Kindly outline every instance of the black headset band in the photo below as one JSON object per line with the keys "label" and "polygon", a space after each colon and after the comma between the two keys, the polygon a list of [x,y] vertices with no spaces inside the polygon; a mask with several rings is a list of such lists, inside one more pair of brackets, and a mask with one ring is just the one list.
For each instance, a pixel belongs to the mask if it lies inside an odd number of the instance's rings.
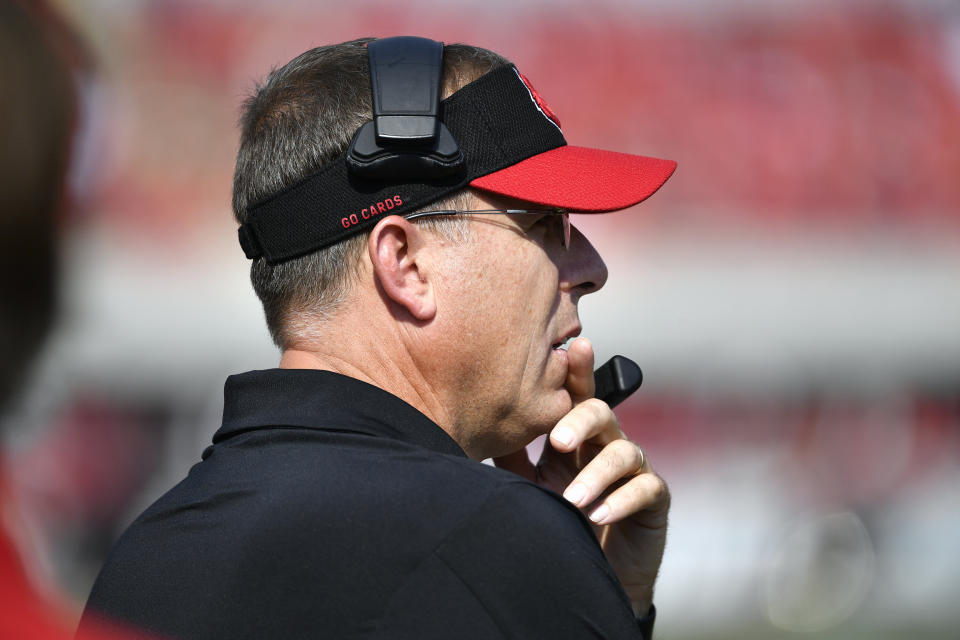
{"label": "black headset band", "polygon": [[422,179],[389,183],[367,180],[350,173],[344,154],[316,173],[250,208],[246,223],[239,228],[240,245],[249,259],[264,257],[269,264],[276,264],[321,249],[374,226],[383,215],[410,212],[465,187],[474,179],[513,165],[530,157],[566,144],[560,129],[542,113],[514,67],[506,66],[494,70],[462,88],[440,104],[440,120],[450,131],[464,155],[463,171],[454,176],[426,182]]}

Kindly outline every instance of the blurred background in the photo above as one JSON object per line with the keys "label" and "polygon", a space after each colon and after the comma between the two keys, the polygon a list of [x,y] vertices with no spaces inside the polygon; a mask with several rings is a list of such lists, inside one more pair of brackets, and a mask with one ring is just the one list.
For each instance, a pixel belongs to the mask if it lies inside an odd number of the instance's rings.
{"label": "blurred background", "polygon": [[608,287],[582,302],[582,320],[601,361],[619,352],[641,363],[645,386],[617,412],[673,489],[672,526],[657,593],[657,638],[954,638],[960,619],[960,145],[960,5],[954,0],[873,1],[783,0],[404,1],[59,0],[48,3],[79,38],[79,112],[68,179],[69,205],[63,218],[59,310],[52,333],[3,422],[7,490],[22,516],[21,545],[36,580],[81,607],[110,544],[138,512],[187,473],[219,425],[223,380],[232,373],[278,363],[250,284],[229,206],[239,107],[257,81],[308,47],[366,36],[416,35],[489,47],[513,60],[558,114],[569,142],[675,159],[680,168],[659,194],[625,214],[573,218],[609,262]]}

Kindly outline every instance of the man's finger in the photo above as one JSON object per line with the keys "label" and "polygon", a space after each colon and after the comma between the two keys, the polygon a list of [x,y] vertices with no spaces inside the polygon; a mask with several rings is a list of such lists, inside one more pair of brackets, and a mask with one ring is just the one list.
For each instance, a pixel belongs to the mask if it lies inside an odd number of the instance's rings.
{"label": "man's finger", "polygon": [[573,409],[562,418],[550,432],[550,443],[558,452],[571,452],[586,441],[602,446],[606,445],[615,440],[623,438],[618,419],[608,405],[602,401],[594,398],[590,398],[575,405]]}
{"label": "man's finger", "polygon": [[593,502],[612,486],[621,481],[641,473],[645,464],[645,457],[640,447],[627,439],[620,439],[607,444],[577,475],[564,492],[564,497],[578,507],[585,507]]}
{"label": "man's finger", "polygon": [[567,352],[568,364],[568,371],[565,386],[571,396],[574,406],[587,399],[594,397],[595,387],[593,374],[594,356],[592,345],[586,337],[578,337],[569,344]]}
{"label": "man's finger", "polygon": [[648,526],[662,526],[669,507],[670,497],[666,484],[660,476],[651,472],[638,475],[614,491],[589,513],[589,518],[594,524],[601,525],[611,524],[643,512],[644,517],[649,520]]}

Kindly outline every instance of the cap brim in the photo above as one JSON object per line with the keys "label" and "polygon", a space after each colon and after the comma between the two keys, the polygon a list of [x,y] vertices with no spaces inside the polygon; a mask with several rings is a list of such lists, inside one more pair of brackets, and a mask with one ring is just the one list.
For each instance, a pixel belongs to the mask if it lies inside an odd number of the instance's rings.
{"label": "cap brim", "polygon": [[547,206],[580,212],[606,212],[626,208],[641,202],[658,190],[676,169],[677,163],[669,160],[567,145],[538,154],[509,167],[470,181],[470,186],[489,192]]}

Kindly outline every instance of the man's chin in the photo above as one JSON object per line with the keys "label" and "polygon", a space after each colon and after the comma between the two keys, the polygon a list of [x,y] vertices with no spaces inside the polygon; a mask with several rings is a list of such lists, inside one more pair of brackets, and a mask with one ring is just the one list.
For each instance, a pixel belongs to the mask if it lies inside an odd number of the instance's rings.
{"label": "man's chin", "polygon": [[560,388],[541,394],[537,402],[527,404],[524,411],[513,411],[510,416],[499,420],[499,428],[487,434],[500,433],[499,442],[488,442],[488,450],[495,450],[494,457],[515,452],[525,447],[540,436],[549,434],[556,425],[572,408],[572,399],[566,389]]}
{"label": "man's chin", "polygon": [[563,417],[569,413],[573,407],[572,399],[569,393],[565,388],[556,390],[543,400],[540,411],[536,419],[530,422],[536,425],[535,429],[536,433],[534,437],[549,433]]}

